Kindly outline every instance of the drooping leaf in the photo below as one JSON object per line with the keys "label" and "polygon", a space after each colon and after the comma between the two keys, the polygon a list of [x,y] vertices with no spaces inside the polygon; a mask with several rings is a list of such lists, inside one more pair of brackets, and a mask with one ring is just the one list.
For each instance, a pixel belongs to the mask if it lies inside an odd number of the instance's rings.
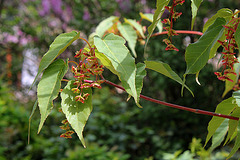
{"label": "drooping leaf", "polygon": [[137,22],[135,21],[137,20],[128,19],[124,18],[124,21],[129,24],[137,30],[141,36],[141,37],[145,39],[145,36],[143,30],[143,26],[141,25]]}
{"label": "drooping leaf", "polygon": [[[146,64],[146,68],[153,70],[162,74],[168,77],[182,85],[183,84],[183,80],[174,72],[168,64],[158,61],[145,61],[144,63]],[[193,96],[193,92],[185,85],[184,85],[189,91]]]}
{"label": "drooping leaf", "polygon": [[57,97],[60,90],[61,85],[61,81],[68,69],[68,64],[63,61],[62,59],[58,59],[51,64],[49,66],[44,72],[42,77],[38,85],[37,91],[39,110],[40,110],[41,118],[38,130],[38,134],[39,133],[46,119],[50,113],[53,107],[53,100]]}
{"label": "drooping leaf", "polygon": [[236,136],[235,142],[233,148],[229,154],[227,158],[228,159],[233,156],[234,153],[236,153],[236,150],[237,152],[240,147],[240,121],[238,121],[237,138]]}
{"label": "drooping leaf", "polygon": [[[136,76],[136,85],[137,95],[138,101],[139,101],[141,90],[142,92],[143,83],[143,79],[146,75],[146,71],[145,69],[146,65],[142,63],[139,63],[135,66],[137,67]],[[139,106],[140,108],[140,105]]]}
{"label": "drooping leaf", "polygon": [[212,144],[210,150],[211,151],[212,151],[222,143],[222,141],[223,141],[228,129],[228,123],[229,119],[225,119],[221,125],[219,126],[215,132],[212,137]]}
{"label": "drooping leaf", "polygon": [[157,8],[155,12],[153,17],[153,21],[151,25],[148,27],[148,38],[147,38],[148,40],[151,36],[158,23],[159,22],[162,15],[165,10],[165,6],[167,6],[170,0],[157,0],[156,8],[157,6]]}
{"label": "drooping leaf", "polygon": [[205,24],[203,28],[203,32],[205,32],[208,28],[209,27],[214,23],[217,18],[223,18],[227,21],[229,21],[231,18],[233,14],[231,10],[227,8],[223,8],[223,9],[218,10],[218,12],[213,16],[209,19],[208,20]]}
{"label": "drooping leaf", "polygon": [[[228,74],[230,79],[234,81],[233,82],[229,81],[225,81],[225,89],[222,96],[223,97],[230,91],[231,91],[237,82],[239,75],[240,67],[240,63],[235,63],[234,66],[234,71],[237,75],[232,74]],[[240,61],[240,57],[238,57],[238,61]],[[237,102],[238,103],[239,105],[240,103],[239,101],[239,104],[238,102],[238,99]]]}
{"label": "drooping leaf", "polygon": [[[238,125],[238,121],[230,119],[229,121],[229,125],[228,134],[226,139],[224,145],[230,140],[233,139],[233,136],[236,131]],[[240,107],[236,107],[236,109],[232,112],[231,116],[238,117],[240,117]]]}
{"label": "drooping leaf", "polygon": [[85,102],[83,103],[80,102],[75,100],[75,96],[77,96],[77,93],[73,93],[72,88],[76,87],[77,86],[73,85],[74,81],[69,81],[68,83],[62,91],[60,95],[62,100],[61,104],[62,108],[62,110],[71,126],[77,134],[84,147],[86,148],[85,142],[83,136],[83,132],[85,125],[92,110],[92,92],[91,88],[87,89],[83,89],[83,92],[86,93],[90,94]]}
{"label": "drooping leaf", "polygon": [[191,44],[187,47],[185,55],[185,59],[187,64],[187,68],[185,74],[195,74],[201,70],[206,64],[209,58],[209,54],[211,50],[211,49],[218,39],[222,36],[224,28],[222,25],[225,25],[226,23],[225,19],[221,18],[217,18],[216,20],[200,38],[198,41],[192,44]]}
{"label": "drooping leaf", "polygon": [[167,6],[170,1],[171,0],[157,0],[156,8],[157,6],[157,8],[155,12],[153,17],[153,21],[151,25],[148,28],[148,34],[145,46],[145,49],[144,49],[146,52],[146,47],[151,36],[158,23],[159,22],[161,17],[165,10],[165,6]]}
{"label": "drooping leaf", "polygon": [[240,90],[233,92],[233,96],[236,100],[236,104],[240,107]]}
{"label": "drooping leaf", "polygon": [[30,138],[31,124],[31,120],[33,116],[34,112],[35,113],[37,106],[38,100],[36,100],[33,107],[32,111],[29,117],[29,121],[28,132],[28,145],[30,142]]}
{"label": "drooping leaf", "polygon": [[136,56],[137,58],[137,55],[135,51],[136,41],[137,43],[137,34],[136,32],[130,24],[126,23],[120,24],[122,23],[118,23],[117,27],[122,36],[124,37],[128,44],[128,45],[132,52],[135,58]]}
{"label": "drooping leaf", "polygon": [[49,49],[47,53],[45,53],[40,62],[40,63],[37,75],[36,76],[32,85],[33,85],[38,77],[42,72],[45,69],[62,53],[66,50],[66,48],[70,45],[76,40],[79,38],[80,32],[72,31],[72,32],[60,34],[60,35],[56,37],[52,44],[51,44]]}
{"label": "drooping leaf", "polygon": [[234,35],[235,40],[238,47],[239,49],[240,47],[240,26],[239,24]]}
{"label": "drooping leaf", "polygon": [[[219,104],[218,105],[216,109],[215,113],[221,113],[219,114],[229,115],[237,106],[237,105],[234,98],[232,97],[229,98],[223,101]],[[213,135],[215,132],[223,122],[225,118],[218,117],[214,116],[210,121],[208,125],[208,133],[205,144],[206,145],[207,143]]]}
{"label": "drooping leaf", "polygon": [[134,97],[136,104],[138,104],[138,100],[137,95],[135,80],[136,72],[136,67],[134,58],[131,55],[125,45],[125,41],[122,37],[115,35],[111,33],[111,34],[106,35],[103,40],[99,37],[94,37],[94,43],[96,46],[99,52],[103,53],[111,62],[114,68],[118,73],[120,81],[121,81],[123,86],[127,92],[129,94]]}
{"label": "drooping leaf", "polygon": [[[218,49],[221,45],[220,43],[216,42],[213,46],[210,51],[209,58],[210,59],[214,57],[215,57],[216,54]],[[226,33],[224,29],[224,32],[220,38],[219,39],[220,41],[224,41],[226,37],[225,35]]]}
{"label": "drooping leaf", "polygon": [[191,29],[193,29],[193,27],[197,13],[199,7],[203,0],[191,0],[192,15]]}
{"label": "drooping leaf", "polygon": [[[144,13],[140,12],[140,14],[141,18],[146,20],[150,22],[153,22],[153,14],[149,13]],[[157,24],[158,32],[162,32],[163,28],[163,25],[161,21],[160,22],[159,20]]]}
{"label": "drooping leaf", "polygon": [[100,60],[101,64],[102,64],[107,68],[114,74],[118,76],[119,76],[118,72],[116,71],[111,62],[104,54],[99,52],[95,52],[96,57]]}
{"label": "drooping leaf", "polygon": [[103,37],[105,32],[111,27],[112,27],[114,23],[118,21],[119,17],[113,16],[110,17],[106,19],[105,19],[101,22],[100,23],[96,28],[96,31],[95,31],[98,36],[102,38]]}

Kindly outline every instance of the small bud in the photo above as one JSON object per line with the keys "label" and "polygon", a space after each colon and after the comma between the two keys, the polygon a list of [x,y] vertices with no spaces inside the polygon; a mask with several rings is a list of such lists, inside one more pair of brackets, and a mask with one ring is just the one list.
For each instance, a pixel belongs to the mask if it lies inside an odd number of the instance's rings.
{"label": "small bud", "polygon": [[77,88],[72,88],[71,91],[72,89],[73,93],[80,93],[80,90]]}
{"label": "small bud", "polygon": [[95,82],[96,83],[92,83],[91,86],[92,87],[101,89],[102,88],[100,84]]}
{"label": "small bud", "polygon": [[68,120],[66,119],[64,120],[62,120],[61,123],[63,124],[67,124],[68,122]]}
{"label": "small bud", "polygon": [[91,87],[90,83],[85,83],[81,85],[80,88],[90,88]]}
{"label": "small bud", "polygon": [[87,93],[83,95],[83,98],[86,100],[90,94],[88,93]]}

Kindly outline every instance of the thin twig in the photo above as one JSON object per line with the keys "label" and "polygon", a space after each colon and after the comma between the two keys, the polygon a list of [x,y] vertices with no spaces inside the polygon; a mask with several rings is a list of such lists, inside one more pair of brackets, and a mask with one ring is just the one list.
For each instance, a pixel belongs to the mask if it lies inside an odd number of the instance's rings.
{"label": "thin twig", "polygon": [[[234,120],[239,120],[239,118],[238,117],[228,116],[230,115],[225,115],[217,113],[206,111],[198,109],[195,109],[191,108],[178,105],[169,103],[155,99],[142,95],[140,95],[140,98],[159,104],[170,107],[178,109],[187,111],[192,112],[198,114],[200,114],[207,115],[220,117]],[[123,87],[116,84],[107,80],[105,80],[105,84],[106,83],[122,90],[125,91],[125,89]],[[91,82],[93,81],[89,80],[85,80],[85,81],[90,83]]]}
{"label": "thin twig", "polygon": [[91,50],[91,46],[89,42],[85,39],[81,37],[79,37],[79,39],[84,40],[88,45]]}
{"label": "thin twig", "polygon": [[[198,31],[190,31],[180,30],[176,30],[174,31],[178,34],[190,34],[201,35],[199,36],[203,35],[203,33]],[[168,33],[168,31],[165,31],[157,33],[151,35],[151,37],[153,37],[166,34]]]}

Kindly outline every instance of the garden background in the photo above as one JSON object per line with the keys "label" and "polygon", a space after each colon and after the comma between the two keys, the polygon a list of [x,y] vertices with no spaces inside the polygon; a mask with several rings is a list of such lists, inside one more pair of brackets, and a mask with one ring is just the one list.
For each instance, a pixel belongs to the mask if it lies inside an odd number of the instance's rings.
{"label": "garden background", "polygon": [[[92,159],[103,160],[111,159],[121,160],[132,159],[136,160],[169,159],[173,158],[194,157],[198,159],[209,158],[223,159],[231,149],[232,144],[217,149],[212,153],[202,147],[207,133],[207,125],[211,117],[173,109],[142,100],[143,109],[138,108],[132,100],[126,102],[127,94],[106,85],[100,90],[94,90],[93,99],[93,111],[86,125],[84,135],[87,147],[85,150],[75,134],[72,139],[59,138],[63,131],[59,128],[64,117],[62,113],[58,111],[60,104],[54,108],[47,120],[41,132],[37,135],[37,130],[39,122],[39,112],[35,113],[31,122],[30,144],[28,144],[28,133],[29,117],[36,98],[36,87],[28,90],[37,72],[40,59],[47,51],[49,46],[57,35],[74,30],[80,31],[82,37],[87,38],[101,21],[113,15],[126,18],[140,20],[140,13],[154,13],[155,0],[36,0],[0,0],[0,160],[19,159],[30,160],[56,160]],[[143,94],[172,103],[210,111],[214,111],[218,103],[222,101],[221,96],[224,90],[224,82],[218,81],[214,73],[216,69],[215,61],[211,61],[201,72],[199,76],[202,86],[196,84],[194,76],[189,76],[188,83],[195,95],[194,99],[187,91],[182,98],[180,92],[181,86],[168,78],[154,72],[149,71],[144,81]],[[194,42],[199,36],[185,34],[174,37],[173,42],[180,52],[165,51],[165,45],[162,41],[166,35],[151,38],[148,46],[151,50],[147,54],[143,52],[144,46],[138,43],[136,49],[138,56],[137,61],[143,61],[145,57],[149,60],[161,60],[171,65],[174,70],[182,76],[185,68],[184,57],[185,48],[188,44]],[[233,10],[240,7],[240,3],[235,0],[204,0],[199,9],[194,30],[201,31],[205,22],[221,8],[229,8]],[[190,30],[191,26],[191,2],[187,0],[184,6],[179,8],[183,14],[174,24],[174,29]],[[86,45],[79,41],[75,43],[61,56],[73,58],[75,51]],[[118,84],[118,78],[106,70],[104,77]],[[145,26],[149,26],[150,22],[144,21]],[[168,12],[164,12],[163,18],[168,16]],[[232,160],[240,156],[238,152]]]}

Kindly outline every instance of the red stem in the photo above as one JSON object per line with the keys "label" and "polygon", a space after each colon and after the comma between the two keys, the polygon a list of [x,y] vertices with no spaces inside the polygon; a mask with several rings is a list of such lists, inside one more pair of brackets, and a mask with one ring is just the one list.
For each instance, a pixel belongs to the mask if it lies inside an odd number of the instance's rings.
{"label": "red stem", "polygon": [[[198,31],[192,31],[180,30],[176,30],[174,31],[178,34],[190,34],[201,35],[199,36],[203,35],[203,33]],[[162,32],[161,32],[153,34],[152,35],[151,37],[153,37],[166,34],[168,33],[168,31],[164,31]]]}
{"label": "red stem", "polygon": [[[239,118],[237,117],[230,116],[217,113],[206,111],[203,110],[190,108],[174,104],[169,103],[155,99],[142,95],[140,95],[140,98],[159,104],[170,107],[175,108],[182,110],[183,110],[199,114],[214,116],[225,118],[231,119],[234,120],[239,120]],[[126,90],[122,87],[118,85],[107,80],[105,80],[105,84],[106,83],[122,90],[124,91]],[[87,80],[85,80],[86,82],[90,83],[93,81]]]}

